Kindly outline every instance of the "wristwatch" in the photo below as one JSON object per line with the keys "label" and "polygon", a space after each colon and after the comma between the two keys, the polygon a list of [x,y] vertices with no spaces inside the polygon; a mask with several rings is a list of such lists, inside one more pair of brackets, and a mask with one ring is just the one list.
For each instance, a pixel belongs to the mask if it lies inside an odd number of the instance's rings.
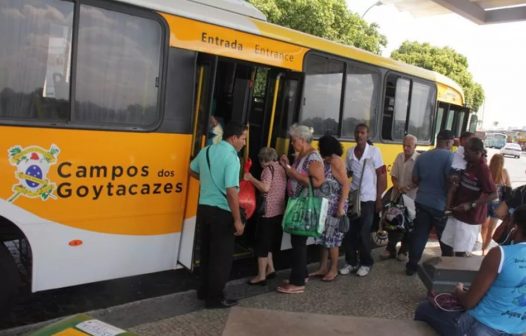
{"label": "wristwatch", "polygon": [[476,207],[477,205],[477,203],[476,202],[472,202],[471,205],[471,207],[472,209]]}

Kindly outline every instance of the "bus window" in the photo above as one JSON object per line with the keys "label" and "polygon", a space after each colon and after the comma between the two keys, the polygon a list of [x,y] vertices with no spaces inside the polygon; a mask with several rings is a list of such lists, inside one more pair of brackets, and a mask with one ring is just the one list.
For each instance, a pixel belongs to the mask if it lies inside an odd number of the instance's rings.
{"label": "bus window", "polygon": [[470,116],[469,122],[469,126],[468,131],[475,133],[477,129],[478,120],[478,116],[474,113],[473,112]]}
{"label": "bus window", "polygon": [[275,119],[278,123],[275,128],[275,132],[278,137],[288,138],[288,128],[293,124],[297,117],[297,110],[299,103],[299,90],[301,79],[301,75],[297,73],[289,73],[282,78],[281,90],[279,94],[279,101]]}
{"label": "bus window", "polygon": [[432,132],[435,90],[431,85],[412,79],[404,78],[396,74],[389,74],[386,81],[386,84],[383,115],[382,120],[382,138],[388,140],[401,141],[406,134],[411,134],[417,137],[419,142],[430,142]]}
{"label": "bus window", "polygon": [[460,111],[462,112],[458,112],[456,117],[455,128],[454,132],[455,136],[460,137],[464,129],[465,113],[464,111]]}
{"label": "bus window", "polygon": [[413,81],[412,89],[408,127],[408,133],[416,136],[419,142],[429,142],[431,139],[431,129],[433,118],[432,112],[433,110],[433,103],[435,92],[430,85]]}
{"label": "bus window", "polygon": [[[272,99],[266,99],[267,91],[272,98],[273,81],[269,83],[270,88],[267,90],[267,87],[268,75],[270,68],[262,67],[256,67],[254,73],[255,77],[253,81],[253,86],[252,103],[250,107],[249,118],[250,132],[249,153],[254,156],[254,161],[257,162],[257,154],[260,148],[266,146],[266,139],[268,135],[268,129],[269,117]],[[259,168],[259,164],[255,166]]]}
{"label": "bus window", "polygon": [[379,74],[375,71],[369,70],[348,64],[346,74],[346,79],[342,128],[342,137],[346,137],[353,138],[356,125],[363,123],[369,125],[370,129],[369,133],[370,137],[374,137],[375,131],[375,126],[377,103],[377,97],[379,89]]}
{"label": "bus window", "polygon": [[55,0],[35,0],[29,1],[7,0],[2,2],[2,9],[0,13],[0,58],[2,62],[0,72],[0,119],[7,119],[15,121],[43,121],[52,122],[69,120],[71,45],[74,7],[73,3]]}
{"label": "bus window", "polygon": [[410,80],[402,78],[398,78],[396,84],[395,98],[394,113],[393,121],[391,133],[391,139],[395,140],[396,139],[400,140],[404,137],[405,133],[405,128],[407,116],[407,113],[409,102]]}
{"label": "bus window", "polygon": [[303,103],[301,117],[300,121],[305,125],[313,127],[315,137],[329,133],[334,135],[338,134],[339,129],[340,109],[341,96],[343,77],[344,63],[342,62],[315,55],[308,55],[306,63],[306,72],[304,86]]}
{"label": "bus window", "polygon": [[162,44],[162,29],[160,23],[153,20],[85,5],[81,5],[80,10],[77,71],[75,105],[75,120],[82,123],[110,125],[114,124],[135,127],[149,127],[159,120],[159,79]]}
{"label": "bus window", "polygon": [[444,118],[445,111],[445,107],[443,106],[439,106],[437,110],[437,114],[436,119],[434,136],[433,139],[435,139],[442,128],[441,128]]}
{"label": "bus window", "polygon": [[[180,133],[192,134],[192,124],[195,118],[193,114],[187,111],[194,111],[194,91],[197,95],[197,85],[199,78],[196,77],[196,65],[197,53],[193,51],[176,48],[170,48],[168,52],[168,57],[166,61],[166,71],[164,75],[166,79],[165,84],[165,89],[167,93],[164,97],[164,102],[163,121],[158,130],[159,132]],[[194,86],[188,85],[189,79],[197,84]]]}
{"label": "bus window", "polygon": [[444,129],[451,130],[452,130],[453,125],[455,117],[455,111],[452,109],[450,109],[447,116],[446,123]]}
{"label": "bus window", "polygon": [[399,75],[391,74],[387,77],[386,83],[382,124],[382,138],[389,140],[401,140],[405,134],[407,115],[409,103],[409,96],[411,83],[410,79],[402,78]]}

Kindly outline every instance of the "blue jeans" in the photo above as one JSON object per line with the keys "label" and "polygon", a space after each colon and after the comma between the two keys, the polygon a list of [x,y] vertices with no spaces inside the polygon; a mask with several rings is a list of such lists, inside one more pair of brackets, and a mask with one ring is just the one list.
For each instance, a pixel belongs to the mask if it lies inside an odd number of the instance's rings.
{"label": "blue jeans", "polygon": [[342,245],[344,246],[345,256],[347,264],[354,266],[364,265],[365,266],[372,266],[374,262],[371,253],[372,246],[371,237],[371,230],[373,223],[375,212],[375,201],[369,201],[367,202],[361,202],[361,216],[355,220],[351,221],[349,230],[345,236]]}
{"label": "blue jeans", "polygon": [[425,301],[418,306],[416,310],[414,319],[418,321],[423,321],[427,323],[437,332],[441,335],[448,336],[512,336],[515,334],[509,334],[492,328],[483,324],[466,312],[447,312],[434,307],[429,301]]}
{"label": "blue jeans", "polygon": [[410,271],[416,271],[426,245],[430,231],[434,227],[438,237],[442,254],[442,256],[452,256],[453,254],[452,248],[440,241],[441,236],[446,224],[447,218],[444,214],[444,212],[416,203],[416,216],[414,222],[414,229],[409,235],[409,260],[405,268]]}

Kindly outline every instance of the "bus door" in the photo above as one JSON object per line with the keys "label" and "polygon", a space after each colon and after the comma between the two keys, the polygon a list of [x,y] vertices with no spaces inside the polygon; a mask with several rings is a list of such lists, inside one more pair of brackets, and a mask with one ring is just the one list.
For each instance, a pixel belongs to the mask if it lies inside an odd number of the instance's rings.
{"label": "bus door", "polygon": [[[199,54],[196,78],[196,96],[194,110],[194,143],[191,156],[195,157],[201,148],[222,140],[223,129],[226,124],[231,121],[254,124],[250,126],[247,145],[240,155],[242,163],[250,156],[257,165],[257,152],[262,144],[260,140],[262,134],[266,134],[265,126],[257,118],[265,119],[265,90],[260,90],[254,99],[254,84],[257,76],[261,77],[264,88],[268,69],[247,63],[205,54]],[[191,189],[189,193],[187,209],[179,262],[186,267],[191,269],[199,263],[199,233],[199,229],[195,223],[195,216],[197,207],[199,186],[198,181],[191,179]],[[242,237],[236,238],[236,245],[235,256],[239,257],[252,255],[251,243],[248,237],[252,236],[249,232]]]}
{"label": "bus door", "polygon": [[[270,113],[265,114],[268,116],[267,120],[268,124],[267,131],[267,135],[265,139],[266,145],[275,148],[279,155],[286,154],[292,162],[293,149],[290,145],[288,130],[291,125],[299,120],[299,110],[301,103],[301,90],[304,77],[303,73],[293,72],[287,72],[275,70],[270,70],[268,77],[268,88],[272,88],[271,94],[267,94],[267,101],[269,99]],[[289,235],[285,233],[282,238],[281,250],[289,249],[291,248]]]}
{"label": "bus door", "polygon": [[[191,152],[191,159],[193,159],[206,144],[207,142],[212,141],[214,134],[214,126],[210,127],[211,123],[211,110],[214,87],[215,76],[217,65],[217,57],[205,54],[199,54],[197,64],[195,78],[195,96],[193,112],[193,140]],[[184,267],[192,270],[194,265],[194,258],[198,252],[195,245],[196,237],[196,225],[195,221],[197,209],[199,190],[199,181],[189,176],[188,191],[185,212],[185,218],[183,226],[178,262]],[[216,133],[220,133],[217,127],[215,129]]]}

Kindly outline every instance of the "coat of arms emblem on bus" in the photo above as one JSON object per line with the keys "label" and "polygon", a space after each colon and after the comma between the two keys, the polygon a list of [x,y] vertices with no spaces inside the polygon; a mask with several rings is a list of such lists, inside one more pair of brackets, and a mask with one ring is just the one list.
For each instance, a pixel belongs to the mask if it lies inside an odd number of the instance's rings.
{"label": "coat of arms emblem on bus", "polygon": [[53,194],[57,184],[50,182],[47,176],[50,166],[56,163],[60,149],[53,143],[48,151],[38,146],[31,146],[23,148],[20,146],[11,147],[8,151],[9,155],[9,161],[11,165],[16,166],[15,176],[19,180],[19,184],[15,184],[12,188],[13,194],[8,200],[8,202],[14,202],[18,197],[23,196],[30,198],[39,198],[44,201],[50,198],[57,199]]}

